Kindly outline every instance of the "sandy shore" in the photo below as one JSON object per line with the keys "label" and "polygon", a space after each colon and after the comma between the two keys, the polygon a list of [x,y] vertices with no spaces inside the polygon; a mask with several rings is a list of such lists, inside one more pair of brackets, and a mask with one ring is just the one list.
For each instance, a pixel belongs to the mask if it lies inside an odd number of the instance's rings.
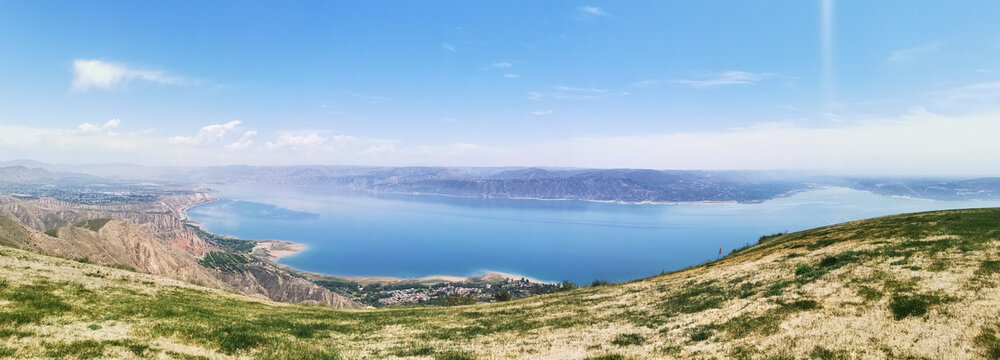
{"label": "sandy shore", "polygon": [[525,279],[532,283],[544,284],[548,282],[513,274],[498,272],[491,272],[487,274],[476,276],[431,275],[418,278],[405,278],[382,276],[342,276],[325,274],[309,273],[311,275],[318,277],[327,277],[353,281],[361,283],[393,283],[416,282],[460,282],[483,281],[492,281],[508,279],[513,280],[518,280]]}
{"label": "sandy shore", "polygon": [[416,278],[404,278],[384,276],[347,276],[309,272],[294,268],[281,264],[277,264],[277,260],[284,257],[292,256],[308,249],[308,245],[278,240],[258,240],[252,252],[256,255],[278,265],[315,278],[333,278],[365,283],[392,283],[415,282],[458,282],[481,281],[494,281],[507,279],[514,280],[525,279],[532,283],[544,283],[546,282],[514,274],[498,272],[490,272],[483,275],[473,276],[432,275]]}
{"label": "sandy shore", "polygon": [[277,262],[278,259],[294,255],[306,250],[308,246],[303,244],[277,240],[257,240],[252,252],[272,262]]}

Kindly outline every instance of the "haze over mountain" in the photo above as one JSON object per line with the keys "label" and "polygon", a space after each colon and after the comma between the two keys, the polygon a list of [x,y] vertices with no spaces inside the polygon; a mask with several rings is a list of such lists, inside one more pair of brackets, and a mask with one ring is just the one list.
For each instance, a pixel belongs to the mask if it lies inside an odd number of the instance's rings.
{"label": "haze over mountain", "polygon": [[[455,167],[285,166],[159,167],[148,167],[128,164],[54,165],[36,162],[17,161],[0,164],[0,187],[30,193],[33,185],[60,184],[64,187],[91,186],[98,183],[141,181],[182,184],[244,184],[300,186],[362,192],[437,195],[464,197],[566,199],[630,202],[668,202],[713,201],[757,202],[824,186],[838,186],[873,192],[877,194],[943,200],[984,200],[1000,198],[1000,178],[922,177],[870,177],[823,175],[819,172],[789,171],[671,171],[640,169],[583,169],[504,167],[499,168]],[[34,165],[38,168],[28,168],[18,164]]]}

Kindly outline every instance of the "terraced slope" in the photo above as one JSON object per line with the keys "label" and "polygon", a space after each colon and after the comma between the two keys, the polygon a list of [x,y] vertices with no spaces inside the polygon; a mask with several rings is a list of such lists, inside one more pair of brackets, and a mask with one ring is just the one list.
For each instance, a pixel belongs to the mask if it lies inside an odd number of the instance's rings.
{"label": "terraced slope", "polygon": [[1000,358],[1000,208],[922,213],[878,218],[773,237],[716,262],[630,283],[588,288],[508,302],[444,308],[414,308],[342,310],[259,301],[164,278],[48,257],[17,249],[0,247],[0,338],[4,339],[0,355],[16,358],[45,357],[88,358],[171,358],[354,359],[359,358],[488,359],[540,358],[569,359],[733,358],[737,359],[782,358],[870,358],[955,359]]}

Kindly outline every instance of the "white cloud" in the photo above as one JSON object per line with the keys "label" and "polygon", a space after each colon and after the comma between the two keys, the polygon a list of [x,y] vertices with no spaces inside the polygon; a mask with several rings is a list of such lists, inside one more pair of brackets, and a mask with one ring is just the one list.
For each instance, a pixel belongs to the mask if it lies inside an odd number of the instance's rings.
{"label": "white cloud", "polygon": [[223,146],[227,149],[234,150],[241,150],[249,148],[255,143],[252,139],[254,137],[258,134],[257,131],[247,131],[242,135],[240,139],[230,144]]}
{"label": "white cloud", "polygon": [[112,152],[131,153],[147,147],[153,142],[141,134],[133,133],[122,134],[112,131],[119,127],[121,123],[118,119],[113,119],[100,126],[88,123],[84,123],[74,128],[40,128],[28,126],[8,125],[0,125],[0,152],[8,156],[13,156],[20,151],[20,157],[28,158],[55,153],[62,153],[71,158],[79,156],[89,162],[94,162],[95,154],[103,152]]}
{"label": "white cloud", "polygon": [[554,111],[552,110],[543,110],[539,111],[535,111],[531,112],[532,115],[537,116],[543,116],[548,115],[554,113]]}
{"label": "white cloud", "polygon": [[121,64],[99,60],[74,60],[73,65],[74,78],[71,85],[74,90],[85,91],[93,88],[105,90],[109,90],[120,87],[132,82],[139,81],[169,85],[178,85],[188,83],[188,81],[180,77],[170,75],[163,71],[157,70],[147,70],[131,68]]}
{"label": "white cloud", "polygon": [[[314,132],[308,132],[301,134],[284,133],[278,136],[275,140],[265,143],[265,148],[273,150],[294,150],[298,151],[305,150],[315,150],[323,148],[331,138],[321,136]],[[354,138],[340,135],[334,137],[334,141],[341,144]]]}
{"label": "white cloud", "polygon": [[458,52],[456,48],[452,45],[448,43],[442,43],[440,44],[442,48],[443,49],[452,53],[456,53]]}
{"label": "white cloud", "polygon": [[220,140],[242,123],[240,121],[236,120],[225,124],[220,124],[208,125],[201,128],[198,133],[192,136],[175,136],[168,139],[168,142],[172,144],[193,145],[206,145],[214,143]]}
{"label": "white cloud", "polygon": [[951,105],[955,104],[967,106],[971,103],[992,102],[1000,100],[1000,81],[996,82],[985,82],[972,84],[934,92],[930,94],[937,102]]}
{"label": "white cloud", "polygon": [[600,7],[595,6],[587,6],[583,6],[576,8],[575,19],[582,21],[590,20],[594,18],[603,17],[608,17],[612,15]]}
{"label": "white cloud", "polygon": [[502,75],[506,78],[518,78],[521,77],[517,74],[509,73]]}
{"label": "white cloud", "polygon": [[498,68],[502,69],[505,68],[509,68],[513,66],[513,64],[509,62],[495,62],[497,63],[493,63],[490,65],[494,68]]}
{"label": "white cloud", "polygon": [[910,48],[897,50],[893,51],[886,57],[885,61],[892,63],[905,63],[913,61],[917,58],[935,53],[942,49],[946,44],[943,42],[929,42]]}
{"label": "white cloud", "polygon": [[673,83],[694,88],[706,88],[731,85],[744,85],[757,83],[770,74],[760,74],[751,72],[730,70],[707,77],[699,79],[682,79],[674,80]]}
{"label": "white cloud", "polygon": [[112,131],[120,126],[120,120],[116,118],[111,120],[100,126],[88,123],[83,123],[77,127],[78,132],[82,134],[103,134],[116,135],[118,134]]}

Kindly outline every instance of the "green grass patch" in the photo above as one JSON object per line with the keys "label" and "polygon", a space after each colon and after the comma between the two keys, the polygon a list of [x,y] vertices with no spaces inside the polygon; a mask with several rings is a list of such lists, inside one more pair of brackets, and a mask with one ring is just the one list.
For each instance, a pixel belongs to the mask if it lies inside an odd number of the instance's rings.
{"label": "green grass patch", "polygon": [[816,301],[809,299],[803,299],[792,302],[786,303],[779,303],[778,307],[767,311],[761,314],[746,313],[731,319],[719,327],[734,338],[742,338],[751,334],[762,334],[767,335],[772,334],[777,331],[778,327],[783,321],[794,313],[816,309],[820,306]]}
{"label": "green grass patch", "polygon": [[407,348],[396,350],[393,354],[398,357],[411,357],[422,356],[424,357],[432,355],[435,352],[433,348],[429,346],[421,346],[417,347]]}
{"label": "green grass patch", "polygon": [[57,358],[89,359],[103,357],[108,349],[114,347],[122,347],[134,353],[131,346],[137,345],[131,341],[125,340],[107,340],[103,341],[87,340],[83,340],[66,343],[46,343],[46,355],[50,357]]}
{"label": "green grass patch", "polygon": [[975,275],[982,277],[986,276],[990,276],[994,274],[1000,273],[1000,261],[996,260],[988,260],[981,262],[978,268],[975,272]]}
{"label": "green grass patch", "polygon": [[16,350],[11,348],[6,345],[2,344],[0,344],[0,358],[7,357],[12,357],[16,354]]}
{"label": "green grass patch", "polygon": [[47,316],[58,315],[69,311],[72,307],[52,292],[59,286],[48,283],[42,283],[33,285],[24,285],[12,288],[7,287],[0,291],[0,298],[11,302],[0,314],[0,324],[17,325],[37,323]]}
{"label": "green grass patch", "polygon": [[250,258],[246,255],[214,251],[208,253],[201,259],[197,262],[202,266],[228,272],[243,272],[244,268],[243,265],[250,262]]}
{"label": "green grass patch", "polygon": [[869,286],[860,286],[856,291],[859,296],[865,300],[870,302],[872,301],[876,301],[880,299],[884,296],[883,292],[879,290]]}
{"label": "green grass patch", "polygon": [[608,286],[614,284],[614,283],[601,279],[595,279],[590,285],[591,287]]}
{"label": "green grass patch", "polygon": [[606,354],[602,355],[585,358],[585,360],[624,360],[627,358],[620,354]]}
{"label": "green grass patch", "polygon": [[811,266],[807,264],[801,264],[796,267],[794,272],[796,276],[801,276],[806,275],[812,273],[815,269]]}
{"label": "green grass patch", "polygon": [[710,326],[700,326],[692,329],[689,333],[689,339],[694,342],[698,342],[708,340],[713,334],[712,330],[713,326],[709,325]]}
{"label": "green grass patch", "polygon": [[974,339],[975,345],[980,349],[984,356],[984,358],[993,359],[1000,359],[1000,323],[983,327],[978,335]]}
{"label": "green grass patch", "polygon": [[467,353],[461,352],[450,351],[435,355],[434,358],[436,360],[476,360],[473,356]]}
{"label": "green grass patch", "polygon": [[890,311],[891,311],[895,320],[901,320],[907,317],[921,317],[925,315],[931,307],[955,300],[950,298],[934,294],[916,294],[910,295],[898,294],[893,296],[889,304]]}
{"label": "green grass patch", "polygon": [[99,218],[97,219],[93,219],[85,221],[76,224],[74,226],[88,229],[96,232],[105,226],[108,222],[113,219],[107,218]]}
{"label": "green grass patch", "polygon": [[816,346],[810,353],[810,359],[829,360],[845,360],[850,358],[848,352],[843,350],[831,350],[821,346]]}
{"label": "green grass patch", "polygon": [[[718,286],[715,280],[697,283],[693,282],[689,282],[682,287],[679,291],[675,291],[669,294],[664,300],[661,306],[664,316],[672,316],[683,313],[686,314],[695,313],[710,309],[719,308],[727,301],[737,297],[737,291],[729,287]],[[664,291],[669,290],[664,288]]]}
{"label": "green grass patch", "polygon": [[195,225],[189,223],[185,223],[185,226],[193,230],[197,236],[206,242],[229,252],[249,254],[251,253],[256,245],[256,242],[251,240],[244,240],[210,233]]}
{"label": "green grass patch", "polygon": [[642,335],[633,333],[618,334],[611,342],[613,345],[620,346],[640,345],[645,343],[646,339]]}

